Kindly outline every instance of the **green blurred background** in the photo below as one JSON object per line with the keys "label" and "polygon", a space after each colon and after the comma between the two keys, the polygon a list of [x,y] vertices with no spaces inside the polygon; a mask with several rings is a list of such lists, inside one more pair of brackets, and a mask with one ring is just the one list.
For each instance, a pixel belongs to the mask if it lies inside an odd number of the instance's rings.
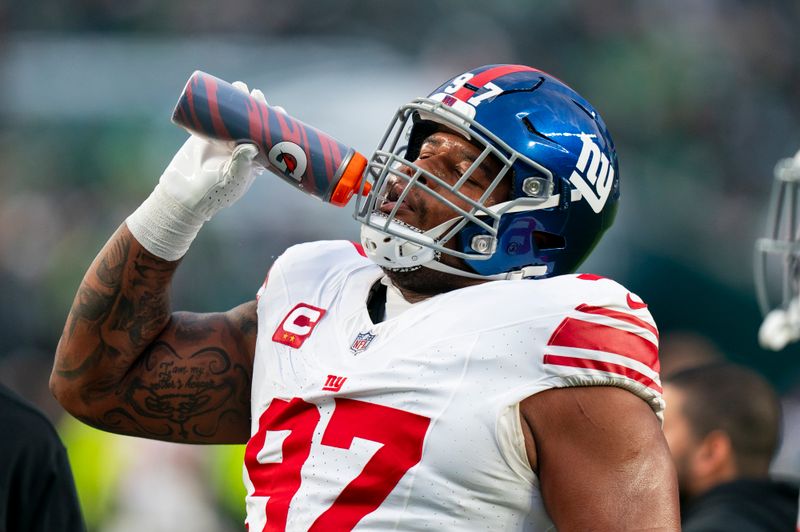
{"label": "green blurred background", "polygon": [[[182,512],[197,521],[193,530],[241,530],[240,447],[209,448],[168,445],[95,433],[64,416],[45,388],[52,357],[70,302],[86,267],[116,226],[145,198],[186,134],[168,121],[186,78],[196,69],[263,89],[270,102],[370,154],[398,105],[430,91],[442,81],[468,68],[487,63],[525,63],[545,70],[570,83],[600,110],[616,141],[621,163],[622,201],[616,225],[582,269],[615,278],[647,300],[665,338],[688,333],[712,343],[728,358],[755,368],[767,376],[792,404],[800,378],[800,350],[796,345],[776,354],[760,350],[755,339],[760,320],[752,280],[752,245],[766,226],[766,204],[776,161],[800,149],[800,2],[788,0],[662,0],[478,1],[246,0],[110,1],[13,0],[0,8],[0,379],[42,407],[60,425],[69,449],[92,531],[165,530],[190,527],[170,524]],[[226,309],[253,297],[274,257],[292,243],[319,238],[357,238],[358,228],[347,211],[322,204],[265,175],[241,202],[206,226],[181,267],[174,290],[175,308],[201,311]],[[789,447],[782,468],[788,472],[800,472],[799,451]],[[127,517],[134,511],[150,516],[148,522]]]}

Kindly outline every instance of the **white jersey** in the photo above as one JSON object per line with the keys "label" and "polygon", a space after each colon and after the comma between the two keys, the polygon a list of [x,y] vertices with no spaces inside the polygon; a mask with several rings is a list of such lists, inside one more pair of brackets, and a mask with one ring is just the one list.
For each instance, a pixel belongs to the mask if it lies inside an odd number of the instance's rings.
{"label": "white jersey", "polygon": [[663,405],[658,374],[657,331],[645,304],[617,283],[591,275],[567,275],[544,280],[494,281],[445,293],[420,302],[395,318],[374,325],[365,306],[370,288],[383,272],[351,242],[312,242],[291,248],[275,262],[259,295],[257,343],[252,382],[252,435],[246,449],[244,478],[247,489],[247,521],[249,532],[268,530],[546,530],[552,527],[525,452],[518,407],[520,401],[545,389],[571,386],[610,385],[626,388],[646,401],[660,417]]}

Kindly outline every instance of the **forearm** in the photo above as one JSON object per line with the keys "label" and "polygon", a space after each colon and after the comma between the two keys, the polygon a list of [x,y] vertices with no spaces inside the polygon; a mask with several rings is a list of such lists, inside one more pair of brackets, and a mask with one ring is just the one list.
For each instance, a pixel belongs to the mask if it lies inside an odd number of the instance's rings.
{"label": "forearm", "polygon": [[149,253],[137,241],[123,224],[106,244],[86,273],[73,302],[57,350],[51,381],[51,389],[64,406],[79,413],[91,409],[92,404],[115,392],[120,382],[144,351],[158,336],[170,319],[169,287],[178,262],[168,262]]}

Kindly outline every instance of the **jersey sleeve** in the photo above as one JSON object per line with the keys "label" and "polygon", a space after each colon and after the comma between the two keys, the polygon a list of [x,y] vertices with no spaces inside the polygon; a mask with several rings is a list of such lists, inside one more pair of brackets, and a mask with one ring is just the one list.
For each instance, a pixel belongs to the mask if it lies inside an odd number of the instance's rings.
{"label": "jersey sleeve", "polygon": [[291,272],[292,277],[311,278],[319,276],[321,272],[327,272],[338,269],[345,271],[353,265],[366,263],[371,264],[360,243],[348,241],[317,241],[299,244],[291,246],[280,255],[271,266],[264,281],[256,293],[256,299],[260,300],[267,290],[267,286],[272,278],[280,278],[282,283],[287,282],[284,278],[287,273]]}
{"label": "jersey sleeve", "polygon": [[593,302],[579,303],[565,313],[552,331],[545,345],[542,360],[544,371],[557,387],[580,386],[616,386],[626,389],[646,401],[662,422],[664,405],[659,374],[658,342],[659,334],[652,316],[641,299],[609,280],[614,285],[610,291],[606,291]]}

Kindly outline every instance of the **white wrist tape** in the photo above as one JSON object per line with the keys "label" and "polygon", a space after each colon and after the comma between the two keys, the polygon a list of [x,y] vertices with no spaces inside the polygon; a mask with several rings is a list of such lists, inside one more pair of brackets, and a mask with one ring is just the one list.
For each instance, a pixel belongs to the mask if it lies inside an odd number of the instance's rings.
{"label": "white wrist tape", "polygon": [[191,212],[168,195],[159,183],[149,197],[127,218],[126,223],[129,229],[138,242],[149,252],[168,261],[175,261],[183,257],[206,219]]}

